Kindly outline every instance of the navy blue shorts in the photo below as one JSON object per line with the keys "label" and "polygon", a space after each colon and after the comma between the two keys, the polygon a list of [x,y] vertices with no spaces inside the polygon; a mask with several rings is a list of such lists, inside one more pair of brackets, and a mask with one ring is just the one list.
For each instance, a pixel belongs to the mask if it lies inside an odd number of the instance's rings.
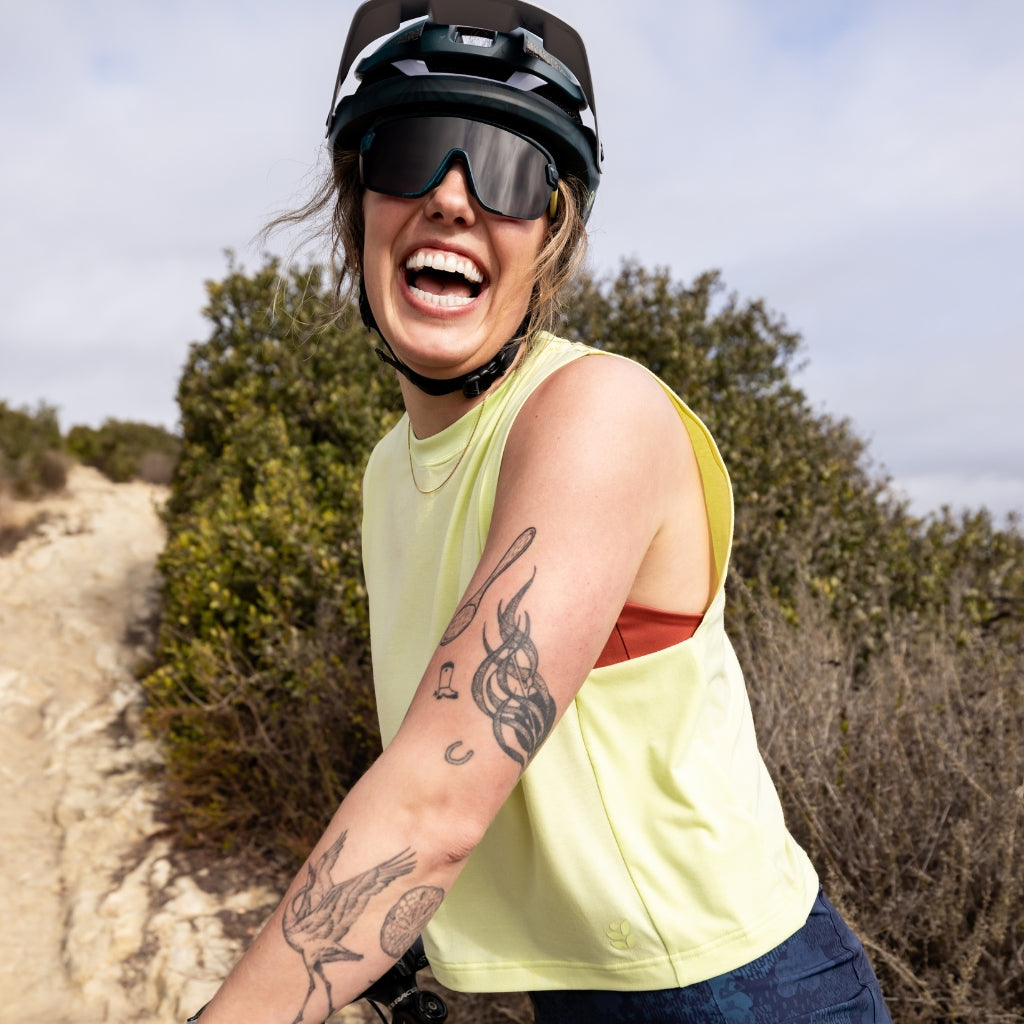
{"label": "navy blue shorts", "polygon": [[892,1024],[877,982],[861,944],[820,890],[806,923],[797,933],[757,960],[721,976],[683,988],[647,992],[593,991],[540,991],[531,993],[536,1024],[783,1024]]}

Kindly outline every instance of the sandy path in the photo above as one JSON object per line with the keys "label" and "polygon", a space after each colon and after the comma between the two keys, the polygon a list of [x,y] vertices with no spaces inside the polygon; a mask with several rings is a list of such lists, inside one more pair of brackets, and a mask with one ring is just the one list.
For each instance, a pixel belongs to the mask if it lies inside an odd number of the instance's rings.
{"label": "sandy path", "polygon": [[238,954],[238,945],[224,936],[223,921],[231,915],[264,914],[274,895],[260,888],[222,897],[206,892],[180,868],[154,812],[160,796],[158,752],[138,728],[140,693],[132,674],[148,640],[157,600],[154,561],[164,540],[156,508],[164,495],[161,489],[139,483],[114,485],[91,469],[73,469],[66,494],[33,506],[4,506],[0,522],[45,512],[49,520],[0,561],[0,969],[0,1024],[29,1021],[51,1024],[98,1024],[102,1021],[180,1021],[205,1000]]}
{"label": "sandy path", "polygon": [[[115,485],[90,468],[71,471],[66,492],[38,503],[15,503],[0,496],[0,528],[47,517],[0,562],[0,1024],[135,1024],[178,1024],[207,1001],[279,896],[224,866],[191,868],[173,848],[156,813],[162,796],[160,754],[140,726],[142,695],[133,673],[151,645],[158,603],[158,579],[153,566],[165,539],[158,512],[165,490],[141,483]],[[360,1024],[374,1019],[365,1003],[339,1010],[332,1024]]]}

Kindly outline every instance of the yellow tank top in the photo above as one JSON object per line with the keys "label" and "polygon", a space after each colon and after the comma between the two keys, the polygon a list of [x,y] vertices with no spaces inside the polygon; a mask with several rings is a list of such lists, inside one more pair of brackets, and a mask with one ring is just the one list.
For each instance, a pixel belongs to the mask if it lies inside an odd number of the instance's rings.
{"label": "yellow tank top", "polygon": [[[777,795],[759,753],[742,673],[723,626],[724,584],[733,528],[731,485],[714,441],[699,420],[664,383],[696,450],[710,521],[718,586],[702,622],[690,639],[661,651],[593,671],[475,850],[423,937],[432,967],[440,982],[458,991],[505,991],[577,988],[648,990],[687,985],[732,970],[767,952],[804,925],[819,885],[809,860],[787,831]],[[363,540],[377,705],[385,744],[394,736],[423,672],[479,561],[487,535],[504,444],[517,413],[542,380],[566,364],[595,350],[543,334],[513,374],[496,385],[486,403],[472,443],[449,482],[433,494],[419,494],[411,479],[405,417],[375,448],[365,474]],[[465,448],[478,415],[475,409],[443,432],[411,445],[417,480],[425,490],[445,479]]]}

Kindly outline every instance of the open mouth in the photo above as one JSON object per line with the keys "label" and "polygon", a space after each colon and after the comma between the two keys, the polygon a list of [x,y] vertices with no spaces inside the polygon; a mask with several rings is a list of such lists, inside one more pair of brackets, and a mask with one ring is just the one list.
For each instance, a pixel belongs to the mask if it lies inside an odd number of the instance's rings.
{"label": "open mouth", "polygon": [[474,262],[462,256],[431,250],[418,250],[407,259],[405,265],[406,282],[413,295],[423,301],[441,308],[461,307],[469,304],[479,295],[484,282],[484,275]]}

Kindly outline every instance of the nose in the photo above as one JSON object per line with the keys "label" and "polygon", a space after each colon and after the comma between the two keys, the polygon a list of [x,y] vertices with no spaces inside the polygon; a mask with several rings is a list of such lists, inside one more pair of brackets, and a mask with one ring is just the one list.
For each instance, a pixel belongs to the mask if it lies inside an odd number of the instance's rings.
{"label": "nose", "polygon": [[428,195],[425,210],[426,215],[433,220],[470,224],[476,220],[476,210],[465,169],[461,160],[454,160],[440,182]]}

